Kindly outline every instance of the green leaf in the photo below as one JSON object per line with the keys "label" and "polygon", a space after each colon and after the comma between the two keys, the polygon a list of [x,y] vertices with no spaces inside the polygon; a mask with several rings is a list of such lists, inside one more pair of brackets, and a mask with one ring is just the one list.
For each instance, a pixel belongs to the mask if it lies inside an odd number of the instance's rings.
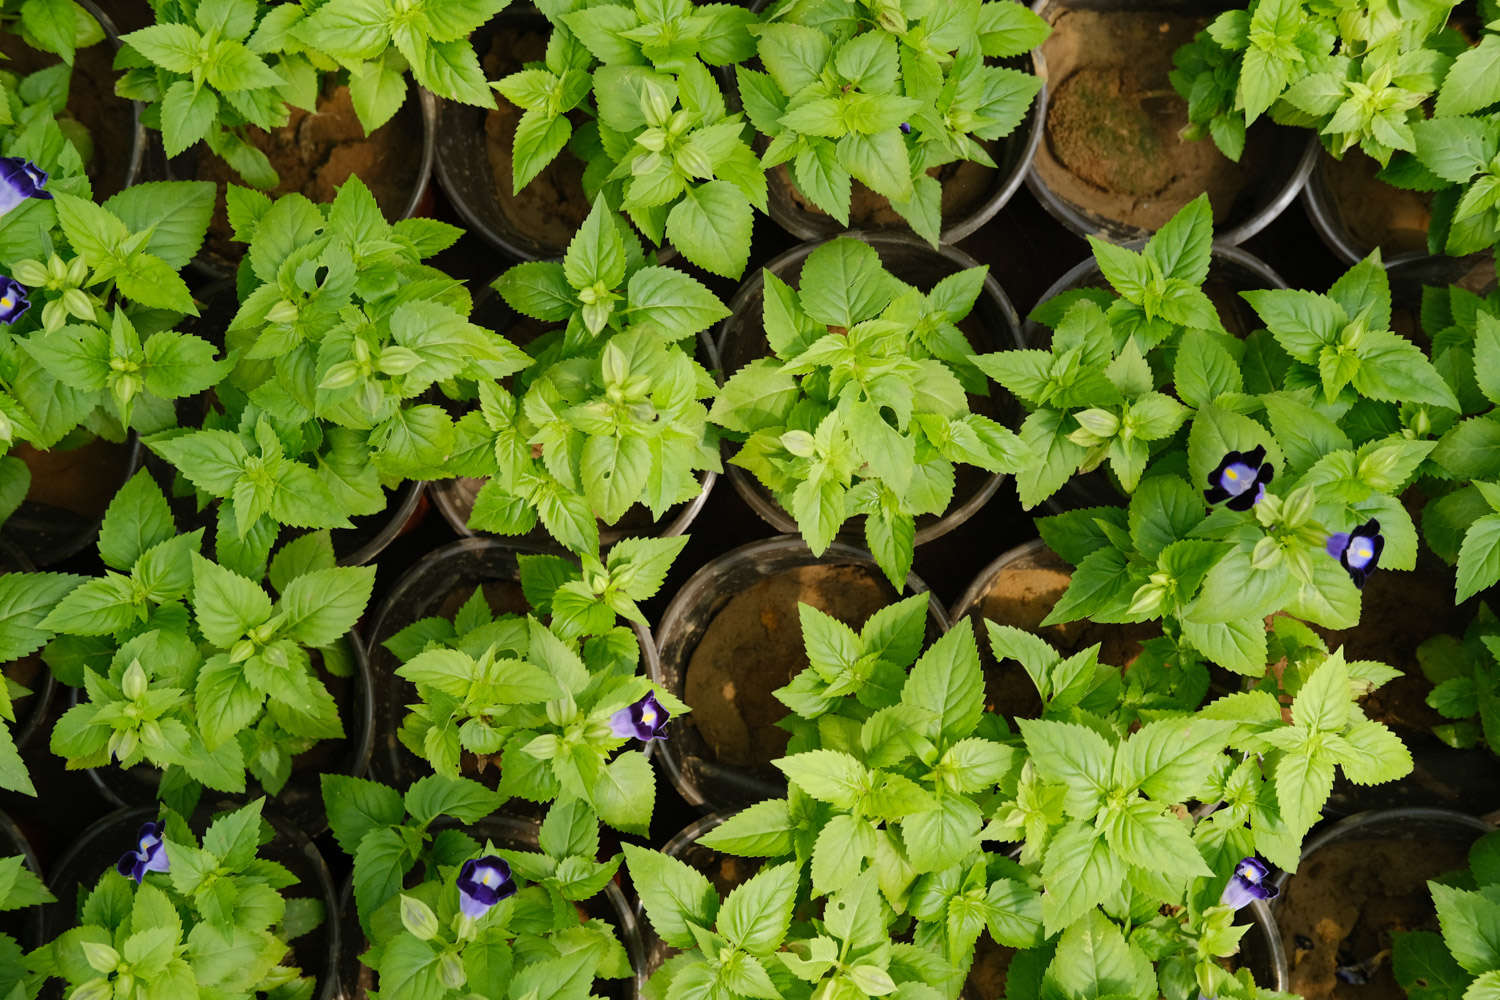
{"label": "green leaf", "polygon": [[700,873],[678,859],[625,842],[623,848],[629,873],[652,927],[663,942],[672,947],[687,949],[696,946],[696,938],[689,927],[711,929],[718,911],[718,897],[709,881]]}
{"label": "green leaf", "polygon": [[401,796],[394,790],[376,782],[337,774],[324,773],[320,776],[324,805],[333,834],[346,854],[354,856],[362,839],[371,831],[399,825],[405,817],[405,809]]}
{"label": "green leaf", "polygon": [[1461,603],[1470,597],[1500,581],[1500,514],[1487,514],[1474,521],[1464,536],[1458,557],[1456,602]]}
{"label": "green leaf", "polygon": [[1460,54],[1448,70],[1438,94],[1435,110],[1436,116],[1442,118],[1469,114],[1500,101],[1500,37],[1485,34],[1477,45]]}
{"label": "green leaf", "polygon": [[465,823],[475,823],[491,815],[503,805],[504,797],[476,781],[444,775],[428,775],[418,780],[407,789],[404,796],[405,807],[415,821],[425,825],[441,815],[451,816]]}
{"label": "green leaf", "polygon": [[625,250],[614,216],[604,198],[600,196],[595,201],[585,221],[571,240],[563,262],[563,270],[569,284],[576,289],[584,289],[599,284],[608,289],[615,288],[623,281],[626,267]]}
{"label": "green leaf", "polygon": [[1065,807],[1070,814],[1082,818],[1093,817],[1101,801],[1112,785],[1110,771],[1114,753],[1100,734],[1079,724],[1050,720],[1023,720],[1018,722],[1035,770],[1044,780],[1066,785]]}
{"label": "green leaf", "polygon": [[1106,998],[1134,998],[1144,1000],[1157,991],[1156,979],[1150,959],[1136,945],[1127,943],[1121,931],[1101,912],[1091,909],[1083,919],[1069,925],[1058,942],[1055,958],[1045,973],[1041,993],[1042,1000],[1102,1000]]}
{"label": "green leaf", "polygon": [[1045,932],[1049,936],[1066,927],[1069,935],[1085,924],[1079,919],[1085,916],[1103,918],[1095,908],[1108,894],[1117,891],[1125,875],[1125,865],[1112,851],[1101,832],[1086,823],[1074,821],[1067,824],[1051,838],[1042,861],[1042,880],[1046,890],[1042,898],[1042,913]]}
{"label": "green leaf", "polygon": [[100,557],[107,566],[127,572],[145,551],[172,538],[176,530],[169,506],[160,488],[145,469],[141,469],[123,486],[110,502],[101,526],[99,541]]}
{"label": "green leaf", "polygon": [[278,608],[287,618],[283,633],[305,646],[316,647],[329,646],[350,631],[366,609],[374,582],[375,567],[342,567],[316,570],[296,577],[286,584]]}
{"label": "green leaf", "polygon": [[799,866],[795,861],[765,869],[730,892],[718,914],[717,929],[733,944],[755,955],[769,955],[779,948],[786,935],[799,886]]}
{"label": "green leaf", "polygon": [[196,621],[205,639],[222,649],[227,649],[250,629],[266,621],[271,616],[271,600],[259,585],[215,564],[195,553],[193,557],[193,608]]}
{"label": "green leaf", "polygon": [[601,771],[591,793],[591,801],[603,822],[621,831],[644,834],[649,827],[655,800],[655,777],[646,756],[640,753],[621,753]]}
{"label": "green leaf", "polygon": [[978,723],[984,707],[984,682],[971,620],[965,619],[935,642],[912,668],[902,689],[901,702],[926,714],[934,734],[940,733],[943,738],[951,741],[970,735]]}
{"label": "green leaf", "polygon": [[1434,881],[1428,883],[1436,908],[1444,939],[1455,960],[1468,972],[1477,975],[1500,968],[1500,902],[1479,892],[1467,891]]}
{"label": "green leaf", "polygon": [[865,766],[849,754],[834,750],[820,749],[792,755],[773,762],[787,777],[809,796],[831,804],[841,809],[853,809],[869,788],[871,776]]}
{"label": "green leaf", "polygon": [[748,259],[753,223],[753,210],[743,192],[727,181],[713,180],[684,191],[683,198],[667,214],[666,235],[687,260],[711,272],[730,278],[738,278],[743,272]]}
{"label": "green leaf", "polygon": [[794,827],[785,798],[763,801],[734,814],[713,830],[699,839],[699,843],[714,850],[744,857],[777,857],[791,853]]}

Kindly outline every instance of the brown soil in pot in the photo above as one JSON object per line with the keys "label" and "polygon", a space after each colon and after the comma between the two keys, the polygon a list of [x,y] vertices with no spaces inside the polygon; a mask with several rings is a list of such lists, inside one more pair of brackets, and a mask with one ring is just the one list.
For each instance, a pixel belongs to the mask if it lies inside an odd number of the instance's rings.
{"label": "brown soil in pot", "polygon": [[88,519],[101,518],[123,479],[129,463],[130,447],[97,438],[89,443],[75,449],[39,451],[24,443],[14,445],[10,452],[26,464],[31,474],[31,484],[26,498],[27,502],[65,510]]}
{"label": "brown soil in pot", "polygon": [[[501,214],[514,229],[561,254],[583,222],[591,207],[583,191],[583,164],[566,147],[516,195],[513,191],[513,139],[524,110],[510,103],[503,95],[496,93],[497,109],[487,112],[485,119],[486,148],[493,172],[495,192]],[[489,80],[498,80],[522,69],[525,63],[544,60],[548,34],[537,30],[497,31],[492,45],[482,62]]]}
{"label": "brown soil in pot", "polygon": [[[1286,885],[1275,912],[1290,966],[1289,991],[1308,1000],[1403,1000],[1405,995],[1392,974],[1390,952],[1395,932],[1440,929],[1425,881],[1466,865],[1467,846],[1449,840],[1370,839],[1332,843],[1313,854]],[[1363,963],[1379,955],[1379,963],[1366,984],[1341,982],[1334,973],[1339,967]]]}
{"label": "brown soil in pot", "polygon": [[[1124,668],[1141,652],[1141,642],[1160,633],[1152,624],[1115,625],[1081,621],[1044,627],[1040,625],[1062,597],[1071,579],[1072,567],[1044,546],[1019,556],[998,573],[975,610],[971,611],[977,633],[984,635],[983,618],[1038,634],[1066,657],[1099,642],[1099,662]],[[986,675],[987,709],[1008,718],[1035,718],[1043,707],[1033,682],[1020,665],[1012,660],[996,665],[986,636],[980,639],[981,657]]]}
{"label": "brown soil in pot", "polygon": [[[277,188],[266,193],[274,198],[297,191],[319,205],[333,201],[339,186],[355,175],[368,187],[388,219],[401,218],[421,169],[422,119],[414,90],[392,119],[368,137],[356,116],[347,86],[333,86],[320,96],[315,114],[291,107],[288,123],[269,132],[252,126],[247,131],[247,139],[264,152],[281,178]],[[246,184],[229,165],[200,145],[192,150],[197,156],[195,178],[216,182],[220,191],[206,242],[211,253],[227,260],[239,260],[244,246],[232,242],[223,195],[226,184]]]}
{"label": "brown soil in pot", "polygon": [[[109,40],[76,51],[67,104],[67,113],[86,128],[93,142],[93,155],[85,165],[95,198],[100,201],[121,190],[134,144],[135,122],[131,103],[115,94],[114,50]],[[57,56],[29,48],[17,33],[0,32],[0,51],[6,58],[0,68],[23,77],[61,62]]]}
{"label": "brown soil in pot", "polygon": [[[944,227],[975,213],[993,192],[998,170],[973,161],[956,161],[928,169],[928,174],[938,179],[942,187],[940,210]],[[851,183],[849,229],[878,229],[905,228],[909,225],[891,206],[887,198],[871,190],[855,179]],[[827,213],[799,190],[787,165],[783,164],[768,172],[768,180],[784,190],[790,201],[806,215],[828,219]],[[982,143],[993,159],[998,159],[1001,142]]]}
{"label": "brown soil in pot", "polygon": [[1217,222],[1228,218],[1242,192],[1254,186],[1267,169],[1276,144],[1256,139],[1262,128],[1254,127],[1239,165],[1225,158],[1211,141],[1187,142],[1178,137],[1187,123],[1187,103],[1170,87],[1171,55],[1207,24],[1209,19],[1152,12],[1113,12],[1066,10],[1053,20],[1054,32],[1042,46],[1051,91],[1045,133],[1034,163],[1038,175],[1052,191],[1089,213],[1143,229],[1156,230],[1199,193],[1208,192]]}
{"label": "brown soil in pot", "polygon": [[1340,161],[1325,156],[1320,167],[1335,214],[1356,241],[1366,247],[1380,247],[1386,258],[1398,253],[1414,251],[1426,252],[1431,198],[1431,193],[1403,190],[1387,184],[1375,177],[1380,168],[1377,162],[1357,149],[1350,149]]}
{"label": "brown soil in pot", "polygon": [[856,566],[808,565],[776,574],[733,596],[713,618],[688,663],[684,680],[684,699],[693,709],[686,721],[695,727],[719,762],[779,774],[769,763],[784,754],[789,735],[774,724],[790,713],[771,693],[807,666],[797,604],[806,603],[856,628],[893,599],[889,585],[870,570]]}
{"label": "brown soil in pot", "polygon": [[1016,953],[1015,949],[997,944],[986,932],[981,934],[975,946],[973,963],[966,979],[963,996],[972,1000],[996,1000],[1006,996],[1006,979],[1009,966]]}

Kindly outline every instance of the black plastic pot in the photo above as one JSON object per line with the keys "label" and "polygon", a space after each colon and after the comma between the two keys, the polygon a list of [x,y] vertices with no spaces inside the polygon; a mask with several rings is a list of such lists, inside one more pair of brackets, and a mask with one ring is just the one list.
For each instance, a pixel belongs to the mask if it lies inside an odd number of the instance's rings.
{"label": "black plastic pot", "polygon": [[[344,681],[351,689],[345,698],[333,692],[346,735],[342,740],[322,740],[302,756],[306,762],[300,768],[295,757],[290,777],[278,795],[267,799],[281,816],[312,837],[329,828],[322,797],[320,774],[326,772],[362,777],[370,761],[374,736],[374,710],[370,666],[360,635],[352,631],[345,636],[355,673]],[[106,801],[119,808],[142,808],[157,801],[161,772],[145,763],[124,771],[113,765],[88,769],[89,776]],[[203,791],[203,799],[249,801],[266,794],[255,778],[247,773],[245,795],[232,797],[208,788]],[[71,705],[81,702],[81,689],[71,689]]]}
{"label": "black plastic pot", "polygon": [[[1247,333],[1261,326],[1259,319],[1247,302],[1238,296],[1241,291],[1264,289],[1284,289],[1289,286],[1274,269],[1243,248],[1215,244],[1204,289],[1214,301],[1227,328]],[[1061,511],[1081,507],[1120,504],[1123,498],[1106,473],[1101,469],[1086,475],[1071,479],[1045,503],[1050,509]],[[1039,300],[1043,303],[1066,291],[1082,288],[1109,288],[1095,260],[1089,257],[1073,267],[1054,283]],[[1053,331],[1041,323],[1028,319],[1021,330],[1022,345],[1027,348],[1048,349]]]}
{"label": "black plastic pot", "polygon": [[[374,974],[359,963],[359,957],[367,947],[353,899],[353,879],[344,884],[341,896],[342,950],[337,956],[339,977],[337,1000],[367,1000],[367,989],[374,987]],[[645,963],[642,939],[642,923],[615,879],[607,883],[601,894],[578,904],[591,919],[602,919],[613,926],[638,976]],[[487,839],[501,849],[519,851],[537,851],[539,847],[539,822],[501,813],[462,828],[483,845]],[[630,1000],[634,979],[597,980],[605,1000]],[[414,870],[415,877],[422,874],[419,868]]]}
{"label": "black plastic pot", "polygon": [[[865,571],[893,601],[898,597],[869,553],[835,541],[821,557],[815,557],[799,536],[785,535],[747,544],[723,554],[699,569],[674,595],[655,631],[658,659],[652,670],[652,679],[681,699],[684,695],[689,664],[709,627],[731,598],[759,582],[799,568],[813,566],[850,566]],[[661,761],[678,792],[690,804],[703,810],[733,809],[784,794],[784,785],[774,774],[720,762],[695,725],[690,713],[661,745]],[[935,595],[929,595],[928,643],[948,629],[948,620]],[[929,593],[927,585],[913,573],[905,581],[908,593]]]}
{"label": "black plastic pot", "polygon": [[[401,663],[383,643],[411,623],[444,612],[444,605],[453,601],[453,611],[481,585],[498,583],[507,589],[499,612],[527,613],[519,582],[519,555],[567,554],[559,548],[470,536],[428,552],[388,590],[368,626],[375,709],[375,751],[371,761],[371,777],[400,789],[432,771],[429,764],[415,756],[399,741],[398,732],[408,704],[415,700],[416,687],[394,673]],[[643,671],[656,677],[656,648],[648,628],[631,623],[640,647]],[[498,775],[487,770],[471,776],[494,785]],[[519,800],[510,806],[514,809],[539,809]],[[656,741],[644,743],[641,751],[649,756]]]}
{"label": "black plastic pot", "polygon": [[[409,218],[420,213],[430,183],[435,157],[434,149],[437,117],[437,100],[429,91],[413,85],[401,107],[391,119],[377,131],[392,129],[408,134],[421,133],[420,144],[413,142],[412,158],[417,161],[417,172],[410,188],[398,203],[381,204],[381,208],[387,218],[394,221]],[[211,229],[204,245],[190,264],[199,274],[211,280],[233,278],[243,253],[242,244],[226,242],[216,247],[214,233]],[[198,158],[210,154],[201,142],[170,160],[166,159],[159,137],[154,137],[148,159],[147,172],[169,179],[198,179]],[[236,178],[231,182],[243,184],[242,180]]]}
{"label": "black plastic pot", "polygon": [[[686,532],[703,508],[718,478],[716,472],[704,471],[699,473],[702,487],[694,498],[672,508],[660,519],[653,519],[646,506],[635,504],[615,526],[598,522],[601,549],[606,549],[626,537],[676,537]],[[431,482],[427,494],[455,533],[462,537],[493,537],[487,532],[477,531],[468,525],[476,497],[486,481],[481,478],[458,477]],[[501,333],[524,350],[532,337],[542,332],[542,324],[516,313],[492,287],[499,275],[475,294],[472,323]],[[540,523],[518,540],[525,544],[553,547],[557,544]],[[717,367],[710,347],[700,339],[697,343],[704,356],[699,359],[711,372]]]}
{"label": "black plastic pot", "polygon": [[[82,514],[65,508],[27,499],[0,528],[3,537],[23,552],[37,567],[46,567],[66,560],[94,544],[103,520],[103,510],[96,515]],[[140,466],[143,450],[137,435],[131,431],[123,445],[115,446],[100,439],[83,446],[88,449],[98,446],[108,451],[108,456],[99,456],[99,468],[90,470],[102,478],[114,477],[112,494],[126,483]]]}
{"label": "black plastic pot", "polygon": [[[1277,125],[1266,119],[1252,125],[1246,146],[1246,157],[1254,157],[1262,148],[1267,162],[1259,182],[1240,191],[1228,213],[1215,226],[1215,243],[1230,245],[1241,244],[1265,228],[1295,200],[1312,169],[1319,146],[1316,136],[1303,130]],[[1093,235],[1117,243],[1128,243],[1145,238],[1152,231],[1120,219],[1109,218],[1074,202],[1048,182],[1046,174],[1068,171],[1055,159],[1044,119],[1040,143],[1025,181],[1044,208],[1068,229],[1081,236]],[[1144,5],[1134,0],[1035,0],[1031,9],[1051,23],[1072,9],[1104,13],[1160,13],[1163,18],[1210,17],[1233,5],[1213,0],[1152,0]],[[1052,95],[1063,80],[1054,80],[1049,72],[1047,53],[1055,50],[1056,35],[1033,52],[1036,73],[1045,80],[1043,113],[1051,106]],[[1164,78],[1160,85],[1173,101],[1181,101]]]}
{"label": "black plastic pot", "polygon": [[[1360,904],[1371,889],[1379,910],[1393,912],[1391,898],[1410,887],[1388,884],[1387,879],[1412,882],[1423,891],[1422,881],[1445,874],[1444,864],[1430,848],[1435,843],[1454,844],[1453,855],[1461,855],[1468,845],[1495,827],[1470,815],[1441,809],[1402,808],[1359,813],[1324,828],[1305,843],[1296,873],[1281,872],[1274,881],[1279,891],[1270,908],[1280,922],[1281,943],[1291,958],[1292,977],[1283,989],[1298,991],[1297,970],[1306,962],[1343,966],[1371,958],[1363,954],[1340,954],[1352,934],[1340,941],[1328,940],[1322,932],[1325,924],[1339,930],[1342,918],[1319,921],[1317,927],[1302,927],[1303,921],[1291,919],[1288,910],[1300,892],[1323,883],[1321,896],[1342,908]],[[1366,844],[1365,852],[1373,859],[1377,857],[1377,844],[1390,847],[1394,841],[1398,863],[1326,884],[1342,872],[1328,872],[1322,851]],[[1416,930],[1403,920],[1397,931]],[[1382,930],[1380,948],[1391,947]],[[1380,984],[1372,982],[1369,989],[1376,990]]]}
{"label": "black plastic pot", "polygon": [[[333,879],[320,852],[295,821],[266,807],[262,815],[275,832],[274,839],[260,848],[259,857],[280,863],[300,879],[299,884],[283,891],[290,896],[313,896],[323,901],[325,921],[317,928],[292,942],[290,947],[303,973],[317,978],[316,995],[320,1000],[331,1000],[335,996],[341,941],[340,911]],[[115,811],[87,828],[52,869],[47,883],[58,901],[41,909],[44,939],[50,940],[75,925],[83,897],[127,849],[133,848],[140,825],[159,817],[157,806]],[[214,814],[238,807],[236,803],[206,800],[188,822],[200,836]]]}
{"label": "black plastic pot", "polygon": [[[93,186],[95,198],[101,201],[113,194],[136,183],[140,178],[145,162],[149,142],[148,133],[141,121],[142,107],[139,102],[130,101],[131,113],[131,141],[129,151],[124,162],[115,168],[100,173]],[[98,21],[106,36],[107,44],[116,51],[120,48],[120,34],[113,20],[92,0],[78,0],[80,6]],[[128,103],[119,98],[121,104]]]}
{"label": "black plastic pot", "polygon": [[[722,378],[727,378],[752,361],[771,354],[761,321],[765,270],[796,288],[805,259],[825,241],[804,243],[780,255],[748,277],[729,304],[731,315],[718,326],[714,345]],[[898,278],[925,291],[948,276],[979,264],[960,249],[946,245],[937,251],[915,238],[895,233],[850,232],[842,235],[868,244],[878,252],[885,268]],[[1019,317],[1005,292],[991,272],[969,317],[959,324],[977,355],[1011,348],[1020,341]],[[972,466],[957,465],[954,497],[947,512],[940,517],[924,516],[917,519],[915,541],[918,546],[948,534],[978,512],[993,495],[1004,477]],[[750,472],[728,462],[739,446],[726,440],[721,447],[729,479],[742,497],[762,519],[780,533],[798,532],[796,522]],[[1020,416],[1015,403],[999,386],[992,386],[993,396],[970,398],[970,408],[1007,426],[1015,426]],[[852,518],[840,529],[839,538],[852,544],[863,542],[863,519]]]}
{"label": "black plastic pot", "polygon": [[[940,237],[941,244],[955,244],[974,233],[997,214],[1025,182],[1041,138],[1046,115],[1046,92],[1043,88],[1034,100],[1026,116],[1011,134],[993,142],[982,142],[996,164],[984,197],[965,213],[943,216]],[[766,171],[768,213],[774,221],[795,238],[802,240],[823,240],[839,234],[847,228],[823,211],[810,208],[794,196],[795,179],[788,164]],[[851,226],[864,231],[879,231],[915,236],[904,220],[897,219],[888,227],[880,227],[851,217]],[[1023,56],[992,62],[1025,72],[1033,71],[1032,60]],[[733,72],[725,71],[720,74],[729,99],[738,107],[739,99]],[[762,13],[772,0],[757,0],[749,6],[757,13]],[[763,152],[768,141],[761,137],[756,151]],[[857,191],[862,186],[856,180],[853,185]]]}

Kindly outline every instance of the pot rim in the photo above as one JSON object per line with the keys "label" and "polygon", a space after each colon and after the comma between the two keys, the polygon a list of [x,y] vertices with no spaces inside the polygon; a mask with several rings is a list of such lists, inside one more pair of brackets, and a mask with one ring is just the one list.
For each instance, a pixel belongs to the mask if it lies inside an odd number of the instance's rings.
{"label": "pot rim", "polygon": [[[321,969],[312,971],[303,969],[304,974],[315,974],[315,987],[319,1000],[334,1000],[338,985],[338,957],[342,950],[338,900],[328,864],[314,842],[302,831],[279,815],[269,799],[262,811],[262,817],[277,834],[286,838],[312,870],[317,885],[308,887],[301,879],[298,884],[310,890],[314,898],[320,897],[325,907],[324,921],[318,927],[327,934],[328,954]],[[92,823],[73,841],[47,874],[47,887],[59,901],[38,908],[43,936],[50,928],[46,916],[62,912],[58,908],[71,902],[56,891],[59,878],[63,875],[76,876],[70,869],[78,865],[82,856],[100,839],[118,831],[135,829],[144,821],[157,819],[159,812],[157,805],[116,809]],[[67,926],[74,925],[70,915]],[[82,880],[77,880],[79,887],[86,883]]]}
{"label": "pot rim", "polygon": [[1010,548],[984,566],[972,580],[948,611],[949,622],[958,622],[976,609],[994,581],[995,577],[1012,563],[1040,552],[1046,552],[1055,555],[1042,538],[1038,537]]}
{"label": "pot rim", "polygon": [[[45,568],[69,560],[96,543],[104,520],[104,513],[93,519],[86,519],[80,516],[79,521],[89,526],[83,530],[69,534],[67,540],[45,551],[34,551],[26,545],[27,535],[34,539],[38,533],[34,520],[24,515],[24,500],[22,506],[0,526],[0,534],[24,553],[37,568]],[[145,450],[138,433],[131,429],[123,443],[128,447],[128,455],[114,492],[118,493],[143,465]],[[36,449],[46,454],[52,449]],[[95,435],[95,441],[108,440]]]}
{"label": "pot rim", "polygon": [[362,546],[338,559],[338,565],[348,567],[362,566],[371,562],[399,536],[417,509],[429,484],[424,480],[406,480],[401,489],[397,502],[388,506],[385,511],[388,516],[374,536]]}
{"label": "pot rim", "polygon": [[[357,690],[363,690],[364,697],[354,697],[352,706],[347,701],[341,704],[355,716],[352,720],[360,735],[350,741],[354,748],[348,759],[353,761],[352,765],[328,772],[360,777],[367,772],[374,746],[374,697],[373,676],[365,645],[357,625],[344,635],[350,647],[354,664],[353,680]],[[86,772],[103,799],[117,811],[152,807],[139,807],[121,795],[115,788],[115,781],[130,780],[114,763],[103,766],[86,768]],[[239,796],[203,786],[202,794],[216,796],[226,801],[249,800],[249,791]],[[69,706],[78,706],[83,688],[69,688]],[[262,790],[257,797],[264,797],[269,807],[278,808],[277,798]],[[321,829],[312,832],[314,836],[329,828],[325,814]],[[106,779],[106,772],[115,780]]]}
{"label": "pot rim", "polygon": [[[1214,225],[1214,245],[1236,246],[1257,235],[1278,218],[1307,187],[1321,146],[1316,133],[1310,135],[1285,182],[1266,203],[1239,223],[1229,226]],[[1116,222],[1117,230],[1093,220],[1053,190],[1038,173],[1034,152],[1024,179],[1026,184],[1045,210],[1068,230],[1082,238],[1093,236],[1122,245],[1132,243],[1149,235],[1143,228]],[[1031,10],[1050,24],[1052,20],[1048,15],[1055,8],[1071,7],[1067,0],[1032,0]],[[1045,56],[1040,45],[1032,50],[1035,74],[1043,80],[1043,95],[1051,95]],[[1047,128],[1044,118],[1038,129],[1038,148]],[[1137,236],[1122,238],[1120,232],[1136,230]],[[1275,129],[1290,130],[1290,126],[1273,125]]]}
{"label": "pot rim", "polygon": [[[939,257],[963,270],[984,265],[987,269],[980,298],[987,297],[999,311],[1015,344],[1021,344],[1020,318],[1010,298],[994,276],[994,271],[957,247],[946,243],[936,249],[913,235],[896,231],[847,230],[841,233],[803,242],[785,251],[747,275],[727,305],[731,313],[714,328],[714,334],[702,333],[702,339],[711,339],[713,368],[721,384],[731,373],[723,372],[723,357],[731,334],[730,323],[745,314],[753,297],[762,293],[765,273],[807,258],[814,250],[836,239],[851,238],[875,248],[901,248]],[[972,517],[988,503],[1008,475],[1001,473],[989,473],[983,485],[961,504],[953,504],[937,519],[928,524],[916,526],[914,548],[947,535]],[[736,491],[764,522],[781,534],[796,534],[799,530],[795,521],[747,470],[725,461],[723,465]],[[847,519],[835,537],[851,545],[857,545],[857,533],[847,528]],[[1003,332],[995,331],[997,341],[1004,343]],[[731,447],[733,442],[721,441],[721,450]]]}
{"label": "pot rim", "polygon": [[[837,540],[833,541],[821,556],[814,556],[799,534],[783,534],[750,542],[720,554],[699,567],[672,596],[652,634],[656,654],[651,666],[651,680],[670,691],[662,665],[661,651],[673,633],[686,629],[694,612],[716,589],[712,584],[720,567],[748,562],[760,553],[806,555],[800,565],[858,565],[872,573],[876,579],[888,583],[869,551]],[[688,804],[702,811],[720,810],[731,814],[738,809],[711,797],[683,772],[675,743],[667,739],[661,743],[659,759],[673,786]],[[924,581],[912,570],[906,578],[907,596],[923,593],[928,594],[928,618],[944,634],[951,627],[945,610]],[[726,764],[719,767],[761,798],[783,797],[785,791],[745,769]]]}
{"label": "pot rim", "polygon": [[[140,101],[131,100],[133,127],[129,161],[121,191],[140,182],[150,135],[142,122],[143,106]],[[77,0],[80,6],[99,23],[106,36],[106,40],[112,44],[117,52],[122,48],[121,36],[112,19],[94,0]]]}
{"label": "pot rim", "polygon": [[[20,855],[26,868],[45,882],[43,869],[33,847],[22,829],[8,813],[0,810],[0,841],[7,841],[14,850],[13,856]],[[22,946],[27,950],[32,950],[43,945],[43,931],[42,906],[34,906],[24,917],[27,939]]]}
{"label": "pot rim", "polygon": [[[1299,859],[1299,866],[1319,850],[1363,831],[1389,824],[1419,823],[1472,832],[1475,839],[1498,828],[1481,818],[1453,810],[1434,807],[1399,807],[1391,809],[1368,810],[1352,814],[1325,826],[1304,843]],[[1277,891],[1276,906],[1282,897],[1282,891],[1296,873],[1280,870],[1273,881]]]}

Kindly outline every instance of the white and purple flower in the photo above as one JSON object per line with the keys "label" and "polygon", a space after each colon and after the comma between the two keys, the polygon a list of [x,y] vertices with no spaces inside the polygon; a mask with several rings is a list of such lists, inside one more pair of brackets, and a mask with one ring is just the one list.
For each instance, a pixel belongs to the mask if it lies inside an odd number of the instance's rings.
{"label": "white and purple flower", "polygon": [[1346,570],[1357,587],[1362,587],[1371,572],[1376,569],[1384,544],[1378,520],[1372,518],[1350,532],[1339,532],[1330,535],[1326,545],[1327,550]]}
{"label": "white and purple flower", "polygon": [[1239,862],[1221,895],[1220,903],[1239,909],[1257,900],[1268,900],[1275,897],[1278,891],[1275,886],[1268,883],[1269,868],[1256,857],[1246,857]]}
{"label": "white and purple flower", "polygon": [[517,890],[508,863],[496,855],[486,855],[464,862],[457,879],[460,899],[460,909],[463,915],[472,919],[477,919],[502,900],[515,894]]}
{"label": "white and purple flower", "polygon": [[1249,510],[1264,496],[1267,483],[1272,480],[1274,473],[1272,465],[1266,461],[1266,450],[1263,445],[1246,452],[1230,451],[1208,477],[1208,488],[1204,490],[1205,497],[1210,504],[1224,503],[1231,509],[1239,511]]}
{"label": "white and purple flower", "polygon": [[9,325],[14,323],[24,315],[30,307],[29,290],[12,277],[0,275],[0,324]]}
{"label": "white and purple flower", "polygon": [[610,722],[611,729],[617,736],[638,739],[644,742],[665,738],[664,730],[671,717],[652,692],[648,692],[645,696],[635,703],[614,713]]}
{"label": "white and purple flower", "polygon": [[171,866],[162,836],[164,825],[159,821],[149,821],[142,825],[138,833],[136,849],[128,851],[117,861],[117,869],[121,875],[134,879],[139,885],[147,872],[168,872]]}
{"label": "white and purple flower", "polygon": [[0,157],[0,215],[7,213],[29,198],[51,199],[52,195],[44,190],[49,175],[30,161],[19,157]]}

